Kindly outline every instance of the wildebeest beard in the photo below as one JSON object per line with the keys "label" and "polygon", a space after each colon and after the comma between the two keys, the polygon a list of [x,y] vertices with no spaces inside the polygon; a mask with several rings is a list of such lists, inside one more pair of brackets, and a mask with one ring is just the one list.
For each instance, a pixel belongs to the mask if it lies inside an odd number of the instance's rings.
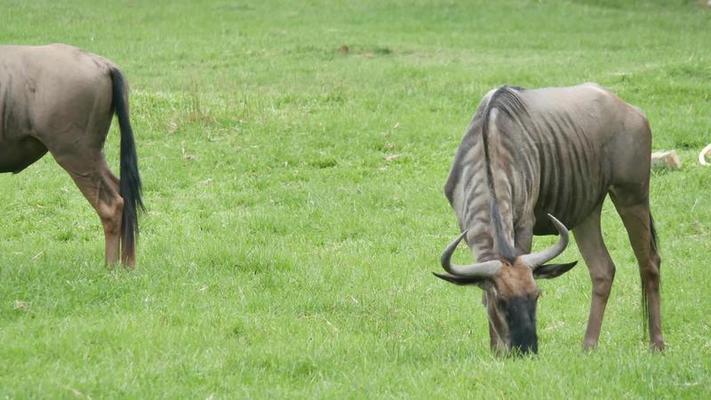
{"label": "wildebeest beard", "polygon": [[506,302],[504,309],[505,318],[509,328],[511,347],[514,352],[529,353],[537,353],[536,314],[536,299],[528,296],[519,296],[513,298]]}

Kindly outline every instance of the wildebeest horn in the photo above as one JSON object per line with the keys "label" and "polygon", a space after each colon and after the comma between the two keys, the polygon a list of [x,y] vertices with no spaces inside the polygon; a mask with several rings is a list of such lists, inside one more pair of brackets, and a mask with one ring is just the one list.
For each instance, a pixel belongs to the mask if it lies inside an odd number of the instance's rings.
{"label": "wildebeest horn", "polygon": [[556,257],[564,251],[567,246],[569,238],[569,233],[567,228],[557,219],[550,214],[546,214],[551,220],[560,234],[560,240],[554,245],[540,252],[528,254],[521,257],[522,260],[533,269],[544,264],[545,263]]}
{"label": "wildebeest horn", "polygon": [[441,256],[441,262],[443,269],[452,275],[461,277],[484,278],[492,278],[500,269],[502,264],[499,260],[494,260],[462,266],[450,263],[451,257],[457,246],[465,236],[467,232],[466,229],[460,236],[450,243]]}
{"label": "wildebeest horn", "polygon": [[705,161],[706,154],[711,153],[711,144],[709,144],[701,150],[701,151],[698,158],[700,164],[704,166],[710,165]]}

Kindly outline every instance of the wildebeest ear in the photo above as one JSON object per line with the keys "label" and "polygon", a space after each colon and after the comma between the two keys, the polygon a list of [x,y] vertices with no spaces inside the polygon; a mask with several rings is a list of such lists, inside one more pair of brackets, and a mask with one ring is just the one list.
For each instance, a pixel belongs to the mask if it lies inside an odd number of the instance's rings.
{"label": "wildebeest ear", "polygon": [[487,282],[487,278],[475,277],[464,277],[446,274],[441,274],[433,272],[435,276],[446,281],[459,285],[479,285],[483,284]]}
{"label": "wildebeest ear", "polygon": [[563,274],[571,269],[576,265],[578,261],[575,261],[570,263],[560,264],[545,264],[537,268],[533,271],[533,275],[535,279],[549,279],[557,277]]}

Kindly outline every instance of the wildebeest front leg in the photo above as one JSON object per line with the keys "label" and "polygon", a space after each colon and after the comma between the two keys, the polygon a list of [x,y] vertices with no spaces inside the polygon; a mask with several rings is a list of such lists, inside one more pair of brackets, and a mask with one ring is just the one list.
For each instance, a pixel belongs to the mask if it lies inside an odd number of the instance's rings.
{"label": "wildebeest front leg", "polygon": [[574,229],[574,236],[580,252],[587,265],[592,283],[592,291],[590,311],[583,347],[587,350],[597,347],[604,313],[611,289],[615,273],[615,266],[604,243],[601,232],[600,221],[601,204],[596,210]]}
{"label": "wildebeest front leg", "polygon": [[[82,193],[96,211],[102,223],[105,236],[105,260],[108,267],[119,263],[121,222],[123,206],[123,200],[119,194],[118,180],[109,169],[104,157],[99,153],[91,156],[79,157],[70,157],[66,155],[55,156],[56,160],[70,175]],[[133,266],[134,260],[123,260],[129,266]]]}
{"label": "wildebeest front leg", "polygon": [[655,238],[652,233],[652,222],[648,199],[636,204],[628,205],[625,196],[613,196],[613,200],[625,226],[639,266],[642,285],[643,305],[647,313],[650,343],[650,347],[655,350],[664,350],[664,342],[661,328],[660,293],[660,265],[661,261],[657,251]]}

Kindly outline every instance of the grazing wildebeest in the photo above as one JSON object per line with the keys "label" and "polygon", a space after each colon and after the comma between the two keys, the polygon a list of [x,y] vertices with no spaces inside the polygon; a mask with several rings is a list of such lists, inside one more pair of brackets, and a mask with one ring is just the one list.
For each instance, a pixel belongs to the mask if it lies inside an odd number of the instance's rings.
{"label": "grazing wildebeest", "polygon": [[[601,210],[604,199],[609,194],[625,226],[639,266],[642,285],[642,304],[648,322],[651,347],[660,350],[664,348],[660,315],[660,259],[657,252],[656,235],[649,205],[651,134],[647,119],[642,112],[596,84],[585,84],[573,87],[528,90],[512,87],[502,87],[487,94],[480,104],[457,152],[444,191],[457,216],[463,234],[449,245],[442,255],[442,265],[448,274],[435,274],[441,278],[457,284],[476,284],[484,290],[484,303],[488,311],[491,346],[495,352],[537,352],[536,307],[539,292],[534,279],[556,277],[571,269],[576,264],[545,265],[564,250],[568,239],[567,226],[571,228],[592,280],[592,302],[583,346],[588,349],[597,346],[604,311],[615,273],[615,267],[603,240],[600,225]],[[466,266],[452,265],[449,259],[463,237],[479,262]],[[560,241],[550,249],[530,254],[533,235],[554,234],[560,232]]]}
{"label": "grazing wildebeest", "polygon": [[[101,57],[67,45],[56,44],[47,46],[0,46],[0,172],[18,173],[40,158],[48,151],[69,174],[100,217],[105,235],[105,255],[107,264],[112,265],[120,261],[131,268],[135,265],[135,248],[138,229],[137,208],[142,208],[141,187],[134,140],[129,118],[127,90],[122,74],[113,63]],[[118,118],[121,135],[120,156],[120,180],[109,170],[102,149],[115,111]]]}

